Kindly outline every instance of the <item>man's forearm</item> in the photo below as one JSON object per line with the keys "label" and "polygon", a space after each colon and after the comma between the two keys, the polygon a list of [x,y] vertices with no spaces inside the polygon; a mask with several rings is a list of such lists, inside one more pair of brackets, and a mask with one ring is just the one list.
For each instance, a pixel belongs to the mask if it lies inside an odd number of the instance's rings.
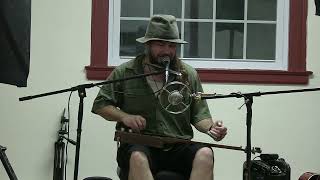
{"label": "man's forearm", "polygon": [[114,121],[121,122],[121,120],[124,116],[128,115],[128,114],[122,111],[116,107],[111,105],[107,106],[106,106],[100,109],[96,110],[96,113],[101,116],[105,119],[110,121]]}
{"label": "man's forearm", "polygon": [[206,133],[214,123],[212,119],[210,118],[206,119],[200,121],[195,124],[195,128],[201,132]]}

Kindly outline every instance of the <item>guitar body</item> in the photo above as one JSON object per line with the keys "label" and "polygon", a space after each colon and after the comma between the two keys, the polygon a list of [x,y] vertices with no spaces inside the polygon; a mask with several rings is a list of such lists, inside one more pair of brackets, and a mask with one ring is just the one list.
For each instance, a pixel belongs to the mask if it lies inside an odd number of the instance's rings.
{"label": "guitar body", "polygon": [[299,178],[299,180],[320,180],[320,175],[316,173],[312,172],[306,172],[302,174]]}

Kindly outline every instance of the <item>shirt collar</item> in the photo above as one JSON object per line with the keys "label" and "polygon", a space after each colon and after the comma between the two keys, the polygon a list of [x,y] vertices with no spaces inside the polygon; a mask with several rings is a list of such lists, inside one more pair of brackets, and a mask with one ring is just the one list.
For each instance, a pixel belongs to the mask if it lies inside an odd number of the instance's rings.
{"label": "shirt collar", "polygon": [[136,74],[140,74],[144,73],[143,66],[143,62],[146,56],[144,55],[146,54],[143,54],[139,55],[134,59],[132,63],[131,63],[125,68],[128,70],[132,71]]}

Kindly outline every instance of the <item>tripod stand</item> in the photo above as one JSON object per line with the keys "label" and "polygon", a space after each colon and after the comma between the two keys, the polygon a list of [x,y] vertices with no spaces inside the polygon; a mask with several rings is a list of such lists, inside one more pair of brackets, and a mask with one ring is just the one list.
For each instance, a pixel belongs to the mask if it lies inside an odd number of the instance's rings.
{"label": "tripod stand", "polygon": [[203,99],[211,99],[226,98],[233,97],[240,98],[244,98],[245,104],[247,108],[246,120],[247,130],[247,144],[245,152],[246,152],[246,167],[248,171],[248,173],[245,177],[246,179],[244,180],[250,180],[251,178],[251,153],[255,153],[258,149],[251,149],[251,136],[252,116],[252,111],[253,97],[267,95],[279,94],[290,93],[306,92],[315,91],[320,91],[320,88],[309,88],[311,89],[306,89],[288,90],[280,91],[260,92],[248,93],[244,94],[240,93],[232,93],[228,95],[205,94],[200,94],[200,98]]}
{"label": "tripod stand", "polygon": [[6,148],[0,145],[0,158],[5,169],[7,173],[9,178],[11,179],[9,180],[18,180],[14,171],[5,153]]}
{"label": "tripod stand", "polygon": [[75,163],[74,170],[74,180],[77,180],[78,178],[79,160],[80,150],[81,134],[82,130],[83,112],[84,99],[86,96],[86,89],[101,85],[114,83],[133,79],[140,78],[148,76],[161,74],[165,72],[165,70],[160,70],[162,71],[157,71],[155,72],[137,75],[120,79],[108,81],[106,81],[98,83],[92,83],[79,85],[71,88],[45,93],[36,95],[23,97],[19,98],[19,101],[23,101],[41,97],[68,92],[78,91],[79,98],[80,98],[79,102],[78,111],[78,115],[77,134],[77,139],[75,143],[76,145]]}

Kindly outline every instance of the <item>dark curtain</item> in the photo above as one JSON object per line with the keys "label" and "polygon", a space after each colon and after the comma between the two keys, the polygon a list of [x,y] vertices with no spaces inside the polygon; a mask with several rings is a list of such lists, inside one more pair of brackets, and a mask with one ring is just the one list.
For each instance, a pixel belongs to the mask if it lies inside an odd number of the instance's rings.
{"label": "dark curtain", "polygon": [[320,16],[320,0],[315,0],[316,12],[315,14],[319,16]]}
{"label": "dark curtain", "polygon": [[27,87],[27,80],[29,72],[30,58],[30,35],[31,13],[31,0],[0,0],[0,83],[3,83],[13,85],[20,87]]}

